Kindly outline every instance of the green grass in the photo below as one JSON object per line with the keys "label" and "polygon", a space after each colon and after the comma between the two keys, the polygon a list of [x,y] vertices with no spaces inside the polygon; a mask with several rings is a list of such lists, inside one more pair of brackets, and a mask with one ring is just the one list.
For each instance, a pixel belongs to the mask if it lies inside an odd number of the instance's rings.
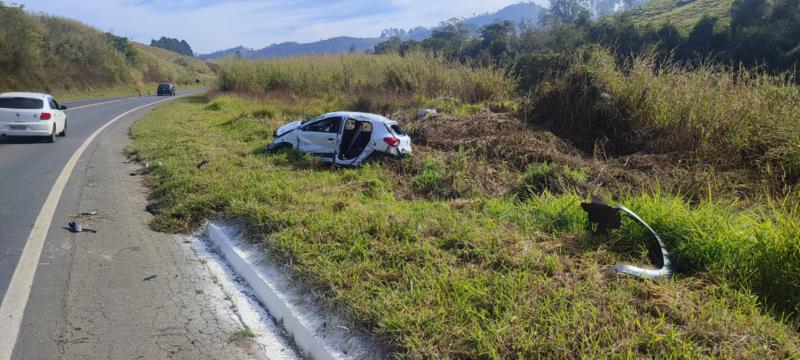
{"label": "green grass", "polygon": [[240,342],[249,339],[255,338],[255,333],[248,327],[243,327],[232,335],[230,339],[233,342]]}
{"label": "green grass", "polygon": [[626,11],[623,16],[629,16],[636,22],[642,25],[652,25],[657,27],[665,23],[670,23],[687,32],[692,29],[705,14],[720,19],[720,25],[727,26],[730,24],[731,17],[730,13],[733,0],[698,0],[679,6],[680,0],[651,0],[649,3],[638,9]]}
{"label": "green grass", "polygon": [[[432,157],[413,174],[400,174],[379,163],[356,169],[333,169],[291,152],[265,156],[263,150],[276,126],[299,115],[339,106],[336,99],[318,99],[299,104],[277,99],[255,102],[222,96],[209,103],[203,97],[191,97],[157,109],[132,128],[134,140],[129,151],[141,160],[164,165],[150,167],[151,200],[161,209],[152,226],[162,231],[187,231],[209,219],[223,217],[236,220],[248,229],[252,240],[265,243],[273,254],[327,296],[328,301],[344,307],[358,325],[372,330],[404,358],[635,358],[644,357],[697,358],[788,358],[800,356],[800,341],[792,317],[779,321],[774,318],[797,308],[800,279],[797,211],[779,206],[755,208],[711,201],[691,205],[678,198],[661,194],[624,197],[621,201],[650,221],[674,250],[678,264],[689,269],[667,282],[651,282],[603,275],[603,267],[623,261],[645,263],[644,232],[628,223],[607,238],[591,238],[584,233],[586,217],[579,206],[581,197],[532,191],[522,200],[513,196],[492,197],[473,191],[440,193],[457,187],[460,171],[469,171],[469,167],[444,166]],[[585,174],[580,170],[542,163],[519,175],[521,184],[539,184],[542,177],[579,181]],[[417,200],[408,200],[396,193],[410,181]]]}

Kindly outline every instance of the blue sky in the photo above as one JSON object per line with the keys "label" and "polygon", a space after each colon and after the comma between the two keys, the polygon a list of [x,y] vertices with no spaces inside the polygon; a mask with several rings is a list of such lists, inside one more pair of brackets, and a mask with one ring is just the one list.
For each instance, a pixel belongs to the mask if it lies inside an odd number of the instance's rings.
{"label": "blue sky", "polygon": [[[145,43],[163,36],[174,37],[187,40],[196,52],[204,53],[243,45],[247,47],[260,48],[273,43],[288,41],[308,42],[341,35],[372,37],[379,35],[381,30],[390,27],[407,28],[417,26],[432,26],[452,17],[467,17],[477,14],[494,11],[521,0],[298,0],[292,1],[270,0],[60,0],[16,0],[30,11],[46,13],[76,19],[102,30],[107,31]],[[541,5],[547,0],[537,0]]]}

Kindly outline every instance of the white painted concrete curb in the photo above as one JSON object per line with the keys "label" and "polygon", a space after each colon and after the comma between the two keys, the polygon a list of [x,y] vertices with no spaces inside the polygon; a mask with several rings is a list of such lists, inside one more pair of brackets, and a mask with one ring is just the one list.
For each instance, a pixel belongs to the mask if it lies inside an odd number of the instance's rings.
{"label": "white painted concrete curb", "polygon": [[262,277],[253,264],[249,263],[240,253],[236,251],[235,242],[221,227],[209,223],[207,227],[208,238],[238,275],[247,282],[260,302],[265,306],[271,315],[281,322],[286,331],[290,333],[298,347],[308,355],[317,360],[330,360],[347,358],[328,348],[322,340],[316,335],[314,330],[305,325],[300,318],[286,303],[267,280]]}

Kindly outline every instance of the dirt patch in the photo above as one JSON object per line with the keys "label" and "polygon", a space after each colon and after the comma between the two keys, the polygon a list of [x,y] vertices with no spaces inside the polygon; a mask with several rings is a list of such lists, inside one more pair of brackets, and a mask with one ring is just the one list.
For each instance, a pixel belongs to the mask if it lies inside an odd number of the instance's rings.
{"label": "dirt patch", "polygon": [[[641,148],[637,142],[638,138],[627,120],[627,109],[619,105],[612,96],[587,74],[583,72],[572,72],[563,78],[559,79],[551,86],[542,86],[530,97],[524,101],[519,111],[519,117],[529,125],[549,130],[560,137],[569,140],[585,153],[594,153],[599,150],[614,155],[626,155],[634,153]],[[642,102],[645,94],[642,94]]]}
{"label": "dirt patch", "polygon": [[[416,180],[423,175],[438,172],[439,187],[432,192],[414,188],[414,181],[401,185],[403,197],[462,198],[476,191],[493,196],[513,193],[524,197],[526,192],[540,193],[546,190],[556,194],[575,190],[581,193],[619,193],[652,190],[656,187],[688,193],[702,192],[707,189],[702,177],[693,171],[675,166],[680,161],[670,154],[635,154],[606,158],[600,155],[589,155],[575,144],[548,131],[535,128],[516,117],[515,113],[499,113],[483,112],[469,117],[458,117],[445,114],[419,119],[405,113],[394,114],[393,118],[402,123],[411,136],[415,147],[415,156],[407,161],[390,163],[397,173]],[[657,185],[653,178],[660,179]]]}

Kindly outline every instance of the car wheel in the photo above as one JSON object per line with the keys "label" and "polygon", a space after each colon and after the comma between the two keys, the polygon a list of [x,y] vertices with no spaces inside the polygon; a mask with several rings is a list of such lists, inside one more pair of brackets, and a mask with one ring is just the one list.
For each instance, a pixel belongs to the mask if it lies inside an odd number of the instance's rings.
{"label": "car wheel", "polygon": [[66,136],[67,124],[66,118],[64,124],[64,129],[57,135],[60,137],[64,137]]}
{"label": "car wheel", "polygon": [[374,151],[368,155],[363,161],[364,164],[371,163],[376,163],[383,162],[390,159],[394,158],[394,157],[390,155],[383,152],[380,152]]}
{"label": "car wheel", "polygon": [[293,146],[291,144],[285,143],[280,143],[270,147],[267,149],[268,153],[275,153],[287,150],[292,150]]}
{"label": "car wheel", "polygon": [[55,124],[54,124],[50,135],[46,137],[45,141],[48,143],[53,143],[55,142],[57,133],[56,132],[56,128]]}

